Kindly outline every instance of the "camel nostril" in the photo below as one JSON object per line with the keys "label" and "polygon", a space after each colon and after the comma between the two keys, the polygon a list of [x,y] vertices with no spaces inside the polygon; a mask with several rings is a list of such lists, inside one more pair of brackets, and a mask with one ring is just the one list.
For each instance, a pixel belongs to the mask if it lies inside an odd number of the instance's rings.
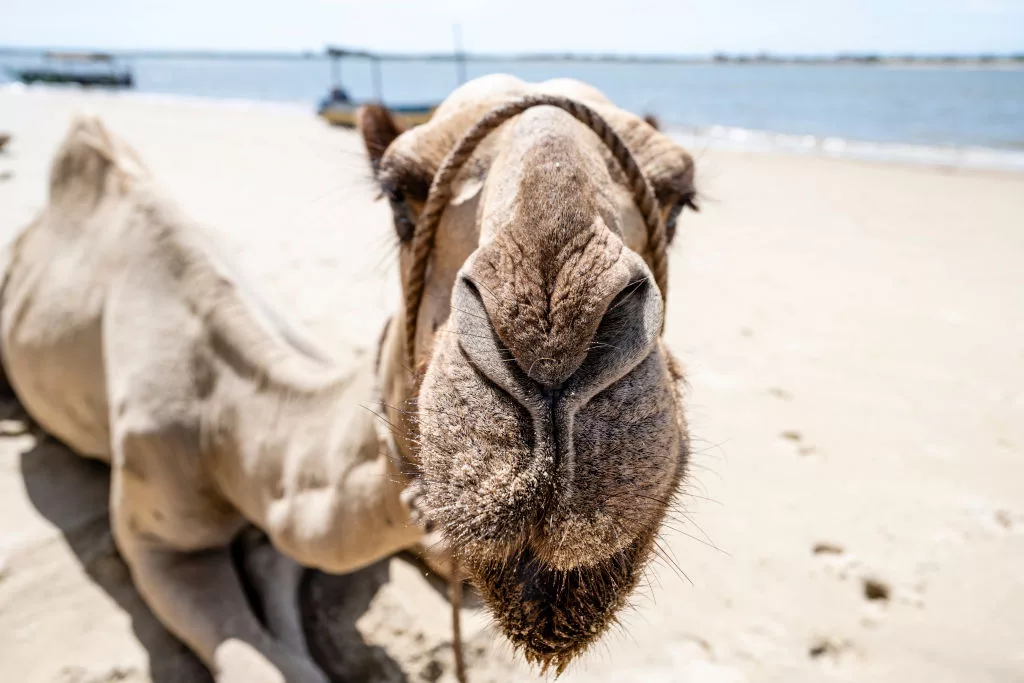
{"label": "camel nostril", "polygon": [[651,285],[650,280],[646,277],[641,277],[630,282],[613,298],[606,309],[594,338],[594,343],[598,343],[598,338],[605,334],[614,326],[622,324],[629,311],[624,310],[641,298],[645,296],[647,288]]}
{"label": "camel nostril", "polygon": [[520,296],[498,297],[491,293],[501,289],[494,287],[485,289],[477,285],[473,276],[463,274],[456,283],[452,309],[460,344],[476,367],[512,395],[532,396],[536,409],[550,411],[570,393],[578,400],[604,378],[621,377],[644,358],[655,343],[661,327],[663,299],[639,256],[617,273],[618,287],[610,277],[589,288],[579,290],[576,303],[568,306],[564,300]]}
{"label": "camel nostril", "polygon": [[597,359],[611,355],[624,343],[629,343],[638,336],[644,336],[642,328],[645,322],[643,312],[650,299],[654,284],[646,277],[640,277],[631,281],[616,294],[605,309],[595,332],[587,345],[587,359]]}

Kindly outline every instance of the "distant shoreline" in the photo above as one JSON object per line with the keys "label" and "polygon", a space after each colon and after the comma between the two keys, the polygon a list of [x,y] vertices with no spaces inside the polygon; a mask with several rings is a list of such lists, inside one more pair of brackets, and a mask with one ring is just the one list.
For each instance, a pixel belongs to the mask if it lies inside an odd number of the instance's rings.
{"label": "distant shoreline", "polygon": [[[664,127],[664,132],[693,151],[716,149],[732,152],[761,154],[770,153],[796,157],[813,157],[840,160],[959,170],[1020,174],[1024,172],[1024,150],[976,145],[939,145],[861,140],[832,135],[825,136],[743,128],[722,125],[700,126],[669,124]],[[302,101],[274,100],[147,92],[78,91],[46,86],[31,88],[17,84],[0,85],[0,95],[31,93],[64,96],[77,92],[84,97],[134,100],[150,104],[172,107],[203,107],[310,115],[308,104]]]}
{"label": "distant shoreline", "polygon": [[533,82],[568,76],[589,82],[628,110],[656,115],[664,127],[707,140],[714,146],[779,149],[836,156],[911,159],[929,164],[995,167],[1024,171],[1024,131],[1020,114],[1024,109],[1024,61],[1009,63],[1005,58],[971,62],[964,54],[955,61],[893,59],[856,62],[853,57],[837,57],[835,61],[784,60],[656,62],[592,56],[576,61],[526,62],[543,56],[519,55],[516,61],[488,62],[485,54],[457,70],[453,55],[435,55],[434,61],[375,61],[393,57],[344,49],[305,57],[298,53],[245,53],[241,60],[226,52],[205,59],[200,52],[119,52],[110,60],[102,53],[42,56],[41,48],[15,57],[0,47],[0,83],[18,80],[18,70],[63,67],[57,60],[64,55],[97,72],[131,72],[138,94],[174,95],[237,101],[303,103],[307,108],[322,100],[328,87],[344,87],[354,102],[381,100],[392,106],[437,101],[467,79],[501,71]]}
{"label": "distant shoreline", "polygon": [[351,59],[373,59],[389,62],[451,62],[460,61],[484,63],[495,62],[570,62],[593,63],[709,65],[879,66],[886,67],[960,67],[1006,69],[1024,69],[1024,53],[959,55],[924,54],[920,55],[891,55],[868,53],[841,53],[830,55],[798,56],[767,53],[745,54],[716,53],[709,55],[649,55],[565,53],[530,53],[508,54],[428,52],[418,53],[374,52],[360,49],[328,48],[322,51],[153,50],[106,50],[90,48],[24,47],[0,47],[0,56],[43,57],[50,52],[97,52],[124,59],[153,59],[306,60],[325,59],[335,56]]}

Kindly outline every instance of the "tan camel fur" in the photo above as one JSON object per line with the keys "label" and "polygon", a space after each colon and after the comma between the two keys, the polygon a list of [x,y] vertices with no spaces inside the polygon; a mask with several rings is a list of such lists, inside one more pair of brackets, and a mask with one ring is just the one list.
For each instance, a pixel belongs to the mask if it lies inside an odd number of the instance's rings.
{"label": "tan camel fur", "polygon": [[[688,448],[676,365],[660,341],[663,302],[646,265],[643,223],[616,166],[594,134],[560,110],[539,106],[501,127],[476,151],[442,220],[428,274],[415,351],[425,375],[421,387],[404,363],[404,317],[399,309],[374,354],[333,355],[318,350],[253,293],[215,250],[206,233],[163,196],[135,153],[94,119],[77,120],[54,159],[47,207],[7,250],[0,304],[0,351],[7,380],[34,420],[79,453],[107,461],[112,466],[111,517],[115,538],[141,594],[162,622],[200,656],[220,682],[325,681],[306,649],[296,602],[299,565],[346,573],[423,541],[427,519],[476,584],[503,633],[532,660],[560,668],[605,631],[634,588],[683,473]],[[394,210],[403,275],[409,266],[408,238],[433,172],[460,134],[493,105],[529,91],[557,92],[586,101],[608,119],[635,153],[672,222],[694,196],[692,161],[676,144],[580,83],[561,81],[531,86],[509,77],[489,77],[466,84],[446,100],[430,123],[402,134],[383,108],[366,109],[361,125],[373,167]],[[263,530],[285,559],[272,552],[254,563],[267,624],[261,624],[248,606],[227,545],[250,523]],[[386,421],[364,407],[378,406]]]}

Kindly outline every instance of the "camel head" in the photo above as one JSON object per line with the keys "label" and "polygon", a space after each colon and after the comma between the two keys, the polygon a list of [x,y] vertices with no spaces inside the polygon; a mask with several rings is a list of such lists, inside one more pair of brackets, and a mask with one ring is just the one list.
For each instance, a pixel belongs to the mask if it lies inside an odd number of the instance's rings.
{"label": "camel head", "polygon": [[[480,592],[503,633],[532,661],[559,670],[603,634],[627,601],[651,555],[659,529],[684,474],[689,444],[680,397],[681,371],[662,342],[663,296],[651,272],[647,227],[617,159],[595,133],[560,108],[541,106],[526,110],[488,135],[454,178],[451,197],[438,223],[415,328],[413,373],[400,353],[392,353],[395,383],[405,395],[388,394],[393,418],[417,436],[405,444],[419,468],[425,510]],[[532,92],[565,95],[588,105],[605,119],[629,147],[658,199],[670,239],[682,207],[694,205],[693,162],[686,152],[648,123],[615,107],[597,91],[578,82],[562,80],[530,85],[508,76],[491,76],[462,85],[437,110],[429,123],[402,133],[383,107],[364,108],[359,124],[382,192],[392,206],[404,288],[413,263],[412,236],[435,173],[458,139],[493,107]],[[403,314],[391,327],[403,328]]]}

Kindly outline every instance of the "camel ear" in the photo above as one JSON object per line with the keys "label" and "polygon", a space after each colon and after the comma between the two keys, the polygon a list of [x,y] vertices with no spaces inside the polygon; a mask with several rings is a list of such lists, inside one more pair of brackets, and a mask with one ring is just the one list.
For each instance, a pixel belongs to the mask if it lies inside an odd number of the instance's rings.
{"label": "camel ear", "polygon": [[363,138],[364,143],[374,174],[378,173],[381,159],[389,145],[404,131],[385,106],[377,104],[369,104],[360,107],[357,113],[357,126]]}
{"label": "camel ear", "polygon": [[656,130],[660,130],[660,125],[658,119],[652,114],[648,113],[643,116],[643,120],[650,126]]}

